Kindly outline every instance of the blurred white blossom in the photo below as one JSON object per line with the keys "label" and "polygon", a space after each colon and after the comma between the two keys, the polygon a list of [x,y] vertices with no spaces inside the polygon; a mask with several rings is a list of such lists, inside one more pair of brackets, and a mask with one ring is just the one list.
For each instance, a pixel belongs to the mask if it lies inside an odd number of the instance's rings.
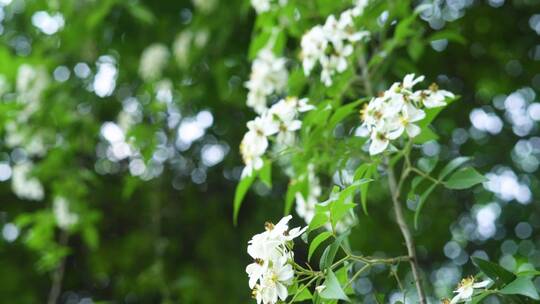
{"label": "blurred white blossom", "polygon": [[161,77],[162,73],[168,62],[170,56],[168,48],[164,45],[159,43],[154,43],[146,48],[143,52],[140,59],[139,68],[139,73],[140,77],[146,81],[153,81],[158,79]]}
{"label": "blurred white blossom", "polygon": [[332,78],[334,74],[344,72],[348,66],[348,61],[354,50],[354,44],[361,41],[366,40],[369,36],[369,32],[357,30],[355,23],[355,18],[362,14],[364,9],[368,1],[358,1],[356,6],[341,13],[338,20],[332,14],[327,18],[324,25],[318,25],[309,30],[302,38],[301,43],[304,74],[309,75],[318,62],[321,67],[321,80],[327,87],[333,84]]}
{"label": "blurred white blossom", "polygon": [[30,176],[33,167],[31,163],[24,163],[22,164],[18,164],[13,167],[12,180],[12,189],[15,194],[21,199],[34,200],[39,201],[43,199],[44,195],[44,190],[42,185],[39,180],[35,177]]}
{"label": "blurred white blossom", "polygon": [[251,0],[251,4],[257,13],[258,14],[259,14],[270,11],[271,10],[273,5],[276,5],[283,6],[287,4],[287,0]]}
{"label": "blurred white blossom", "polygon": [[267,97],[272,94],[277,94],[282,93],[285,89],[287,84],[288,74],[286,67],[286,58],[276,57],[270,49],[262,49],[258,54],[256,59],[253,61],[251,70],[250,79],[245,84],[249,91],[247,98],[247,105],[255,110],[259,114],[263,113],[267,108]]}
{"label": "blurred white blossom", "polygon": [[55,218],[57,224],[59,228],[64,229],[68,229],[77,223],[80,217],[75,213],[71,212],[69,208],[69,202],[63,197],[56,197],[53,202],[53,211]]}

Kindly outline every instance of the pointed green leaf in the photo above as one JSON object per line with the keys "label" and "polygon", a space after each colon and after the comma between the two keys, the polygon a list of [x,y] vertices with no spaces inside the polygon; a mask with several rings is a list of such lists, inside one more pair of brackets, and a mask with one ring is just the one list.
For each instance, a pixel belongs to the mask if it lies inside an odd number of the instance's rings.
{"label": "pointed green leaf", "polygon": [[243,200],[247,192],[256,178],[256,174],[254,173],[253,172],[251,176],[247,176],[241,179],[236,188],[234,200],[233,211],[233,222],[236,226],[238,214]]}
{"label": "pointed green leaf", "polygon": [[414,137],[414,143],[417,144],[422,144],[428,142],[428,141],[437,140],[439,139],[439,137],[429,126],[425,126],[425,127],[421,129],[421,133]]}
{"label": "pointed green leaf", "polygon": [[321,270],[323,270],[331,266],[343,240],[347,237],[347,234],[343,234],[338,237],[337,237],[335,241],[326,248],[321,257],[321,259],[319,265]]}
{"label": "pointed green leaf", "polygon": [[326,286],[324,290],[320,293],[321,298],[328,299],[342,300],[346,301],[350,301],[340,285],[338,280],[334,273],[329,269],[326,275],[326,278],[324,284]]}
{"label": "pointed green leaf", "polygon": [[495,282],[493,287],[497,288],[513,281],[516,277],[515,275],[497,264],[491,262],[477,257],[473,257],[472,260],[475,265],[487,276]]}
{"label": "pointed green leaf", "polygon": [[438,161],[438,158],[436,157],[423,157],[418,160],[418,165],[419,169],[420,169],[426,173],[428,173],[432,172],[436,165]]}
{"label": "pointed green leaf", "polygon": [[470,157],[457,157],[448,163],[441,171],[439,175],[439,179],[442,180],[451,173],[466,162],[470,160]]}
{"label": "pointed green leaf", "polygon": [[320,245],[323,242],[331,236],[332,236],[332,233],[327,231],[325,231],[315,237],[311,242],[310,247],[309,245],[308,261],[310,260],[312,256],[315,251]]}
{"label": "pointed green leaf", "polygon": [[270,161],[268,160],[264,160],[264,164],[262,168],[260,169],[259,173],[259,177],[260,179],[267,187],[272,188],[271,166],[272,165]]}
{"label": "pointed green leaf", "polygon": [[475,185],[483,182],[487,180],[484,176],[479,173],[474,169],[470,167],[458,171],[451,175],[450,177],[444,184],[447,188],[452,189],[460,190],[469,188]]}
{"label": "pointed green leaf", "polygon": [[531,298],[535,300],[540,300],[540,297],[537,291],[533,282],[529,278],[523,277],[519,277],[513,281],[500,290],[500,293],[510,295],[522,295]]}
{"label": "pointed green leaf", "polygon": [[308,288],[303,285],[300,285],[298,289],[300,291],[294,298],[294,302],[299,302],[308,300],[312,299],[313,296],[312,295]]}
{"label": "pointed green leaf", "polygon": [[308,230],[306,231],[310,232],[325,225],[325,224],[329,222],[328,215],[325,213],[318,213],[313,217],[308,226]]}

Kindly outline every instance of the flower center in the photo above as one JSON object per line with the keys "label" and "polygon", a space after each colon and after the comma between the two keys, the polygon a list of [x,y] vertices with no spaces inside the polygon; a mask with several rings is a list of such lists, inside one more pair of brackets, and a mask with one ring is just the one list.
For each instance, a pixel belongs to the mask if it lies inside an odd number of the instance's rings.
{"label": "flower center", "polygon": [[270,231],[274,229],[275,225],[273,223],[269,222],[265,222],[265,229],[268,231]]}
{"label": "flower center", "polygon": [[462,279],[459,285],[460,288],[467,287],[469,287],[473,285],[475,280],[473,276],[468,276],[470,277],[464,278]]}

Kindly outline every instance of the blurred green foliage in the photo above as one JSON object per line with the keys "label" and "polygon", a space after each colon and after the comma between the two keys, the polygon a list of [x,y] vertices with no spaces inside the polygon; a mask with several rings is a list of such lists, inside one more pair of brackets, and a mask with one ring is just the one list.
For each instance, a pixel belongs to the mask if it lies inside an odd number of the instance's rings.
{"label": "blurred green foliage", "polygon": [[[64,268],[58,303],[80,303],[85,297],[97,303],[236,303],[250,301],[244,268],[249,261],[245,243],[268,220],[282,216],[288,179],[275,172],[271,190],[258,181],[246,196],[235,227],[232,220],[234,191],[242,165],[236,149],[252,113],[245,106],[244,82],[249,76],[251,59],[277,25],[280,30],[275,48],[290,58],[298,59],[298,42],[306,30],[349,5],[349,1],[291,1],[281,12],[257,17],[246,0],[151,1],[87,0],[43,1],[15,0],[1,9],[0,74],[5,76],[9,87],[0,96],[1,161],[13,167],[22,162],[33,162],[32,174],[44,185],[44,199],[36,201],[21,199],[13,194],[10,180],[0,183],[1,210],[0,217],[4,238],[0,243],[0,296],[10,303],[46,303],[61,264]],[[538,177],[535,170],[525,170],[512,150],[519,139],[539,136],[538,122],[523,136],[509,121],[495,137],[488,133],[471,136],[469,112],[478,107],[504,118],[505,108],[492,101],[526,86],[535,94],[540,90],[539,35],[531,27],[533,14],[540,9],[536,1],[508,1],[500,8],[480,0],[460,11],[465,15],[436,30],[414,13],[411,1],[388,1],[372,14],[383,14],[385,4],[392,7],[388,31],[396,37],[379,47],[390,56],[372,59],[377,90],[411,72],[422,74],[461,96],[461,101],[452,104],[440,115],[434,126],[440,138],[437,157],[442,161],[458,155],[471,155],[482,172],[488,172],[500,164],[514,169],[532,192],[532,202],[524,206],[513,201],[502,203],[496,237],[485,240],[459,239],[468,259],[463,263],[451,264],[443,249],[464,221],[475,221],[469,210],[500,199],[479,187],[473,192],[452,192],[438,188],[423,208],[416,235],[421,267],[431,271],[450,264],[464,274],[475,273],[469,254],[482,249],[495,261],[507,255],[500,247],[505,241],[522,242],[514,233],[517,223],[526,222],[534,229],[529,238],[533,248],[525,253],[514,252],[514,270],[526,262],[540,267]],[[360,223],[352,232],[349,241],[366,254],[402,255],[404,247],[397,227],[389,213],[383,184],[372,184],[367,215],[357,208]],[[105,122],[117,121],[129,97],[137,97],[140,120],[127,132],[140,153],[140,158],[149,168],[156,151],[165,141],[173,151],[154,176],[134,174],[129,160],[111,161],[105,152],[102,128]],[[17,76],[23,64],[43,70],[49,80],[38,98],[39,104],[26,121],[20,119],[28,105],[17,91]],[[167,126],[172,113],[180,112],[183,120],[207,110],[213,114],[213,125],[185,149],[176,149],[178,129]],[[149,81],[141,77],[139,61],[145,49],[156,42],[165,45],[171,54],[159,79]],[[338,86],[327,92],[322,84],[314,82],[309,93],[303,84],[315,80],[304,77],[298,64],[291,63],[292,77],[298,78],[297,95],[305,94],[318,101],[342,94],[350,101],[365,96],[357,87],[343,92]],[[118,73],[114,93],[103,97],[96,95],[94,81],[103,56],[110,56]],[[65,197],[79,217],[78,224],[62,231],[56,224],[53,209],[55,197]],[[33,24],[38,11],[62,14],[65,25],[50,36]],[[227,156],[216,165],[206,165],[201,154],[207,144],[221,144]],[[160,102],[157,93],[161,78],[171,80],[171,103]],[[26,142],[38,133],[46,152],[30,154]],[[7,138],[13,123],[26,140],[16,145],[9,145]],[[372,291],[390,293],[386,277],[375,277]],[[324,139],[336,145],[337,153],[352,153],[330,131]],[[74,68],[82,62],[89,67],[89,75],[80,78]],[[298,246],[297,257],[307,260],[308,246]],[[16,223],[18,237],[10,239],[9,223]],[[457,144],[458,129],[466,133],[466,140]],[[67,68],[70,76],[63,80],[61,67]],[[331,169],[340,166],[329,160],[324,165]],[[414,212],[409,210],[406,217],[413,223]],[[295,18],[299,11],[306,13],[306,18]],[[435,272],[428,272],[427,277],[437,279]],[[373,21],[366,28],[379,26]],[[41,85],[33,82],[30,89]]]}

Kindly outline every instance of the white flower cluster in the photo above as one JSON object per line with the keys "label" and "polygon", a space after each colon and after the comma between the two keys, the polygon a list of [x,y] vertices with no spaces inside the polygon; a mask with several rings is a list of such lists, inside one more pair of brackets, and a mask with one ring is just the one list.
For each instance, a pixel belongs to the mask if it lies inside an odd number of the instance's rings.
{"label": "white flower cluster", "polygon": [[253,120],[247,123],[248,131],[244,136],[240,145],[240,151],[246,166],[242,173],[242,177],[249,176],[256,170],[262,168],[263,164],[262,157],[269,146],[268,137],[277,134],[276,138],[276,142],[281,145],[290,145],[294,143],[295,137],[294,131],[300,129],[302,122],[297,119],[299,114],[313,109],[314,107],[308,104],[306,99],[299,99],[295,97],[291,97],[281,100]]}
{"label": "white flower cluster", "polygon": [[16,83],[16,89],[18,96],[18,100],[20,103],[25,105],[24,108],[17,119],[20,122],[24,122],[34,113],[39,109],[41,98],[44,92],[49,85],[50,81],[47,71],[44,67],[35,67],[28,64],[22,64],[18,69]]}
{"label": "white flower cluster", "polygon": [[168,48],[164,45],[159,43],[155,43],[147,47],[143,52],[140,59],[139,70],[139,74],[142,79],[146,81],[151,81],[156,80],[160,78],[164,69],[166,66],[170,56]]}
{"label": "white flower cluster", "polygon": [[80,217],[75,213],[71,212],[69,209],[69,204],[67,200],[63,197],[55,197],[53,204],[53,211],[56,222],[59,228],[64,229],[64,230],[69,228],[77,223]]}
{"label": "white flower cluster", "polygon": [[372,155],[378,154],[386,150],[391,140],[395,140],[405,133],[411,138],[416,136],[422,131],[415,123],[425,118],[424,108],[432,108],[446,106],[445,98],[454,98],[454,94],[444,90],[439,90],[437,85],[433,84],[426,90],[421,90],[413,91],[413,86],[424,80],[424,76],[420,76],[416,78],[414,74],[409,74],[404,77],[403,81],[394,83],[389,89],[370,101],[361,111],[362,127],[370,137],[371,141],[369,149],[369,153]]}
{"label": "white flower cluster", "polygon": [[44,190],[42,185],[38,179],[29,175],[32,170],[32,163],[24,163],[13,166],[12,185],[12,190],[19,198],[23,199],[39,201],[43,199],[44,195]]}
{"label": "white flower cluster", "polygon": [[253,62],[249,81],[246,82],[246,88],[249,90],[247,98],[247,105],[255,110],[259,114],[263,113],[267,108],[267,97],[272,94],[276,93],[280,93],[284,91],[287,85],[288,73],[286,67],[286,62],[285,58],[275,56],[271,50],[265,48],[258,52],[257,58]]}
{"label": "white flower cluster", "polygon": [[321,81],[327,86],[333,85],[332,76],[337,73],[342,73],[347,69],[349,56],[353,53],[355,43],[369,38],[369,32],[365,31],[357,31],[355,24],[355,19],[362,14],[369,1],[364,0],[358,2],[353,8],[343,11],[338,20],[331,14],[326,20],[325,25],[317,25],[307,32],[302,38],[301,43],[304,74],[309,75],[318,62],[322,68],[321,75]]}
{"label": "white flower cluster", "polygon": [[292,266],[289,262],[295,256],[291,250],[293,240],[305,232],[308,227],[289,229],[288,223],[292,217],[290,215],[281,219],[277,224],[267,223],[265,225],[266,231],[256,235],[249,241],[247,249],[248,254],[255,260],[245,268],[249,278],[249,286],[252,290],[252,296],[256,299],[258,304],[273,304],[278,302],[278,298],[283,302],[288,296],[287,286],[291,285],[294,277],[294,272]]}
{"label": "white flower cluster", "polygon": [[283,6],[287,4],[287,0],[251,0],[251,4],[257,13],[258,14],[259,14],[270,11],[272,7],[272,5],[277,4],[280,6]]}

